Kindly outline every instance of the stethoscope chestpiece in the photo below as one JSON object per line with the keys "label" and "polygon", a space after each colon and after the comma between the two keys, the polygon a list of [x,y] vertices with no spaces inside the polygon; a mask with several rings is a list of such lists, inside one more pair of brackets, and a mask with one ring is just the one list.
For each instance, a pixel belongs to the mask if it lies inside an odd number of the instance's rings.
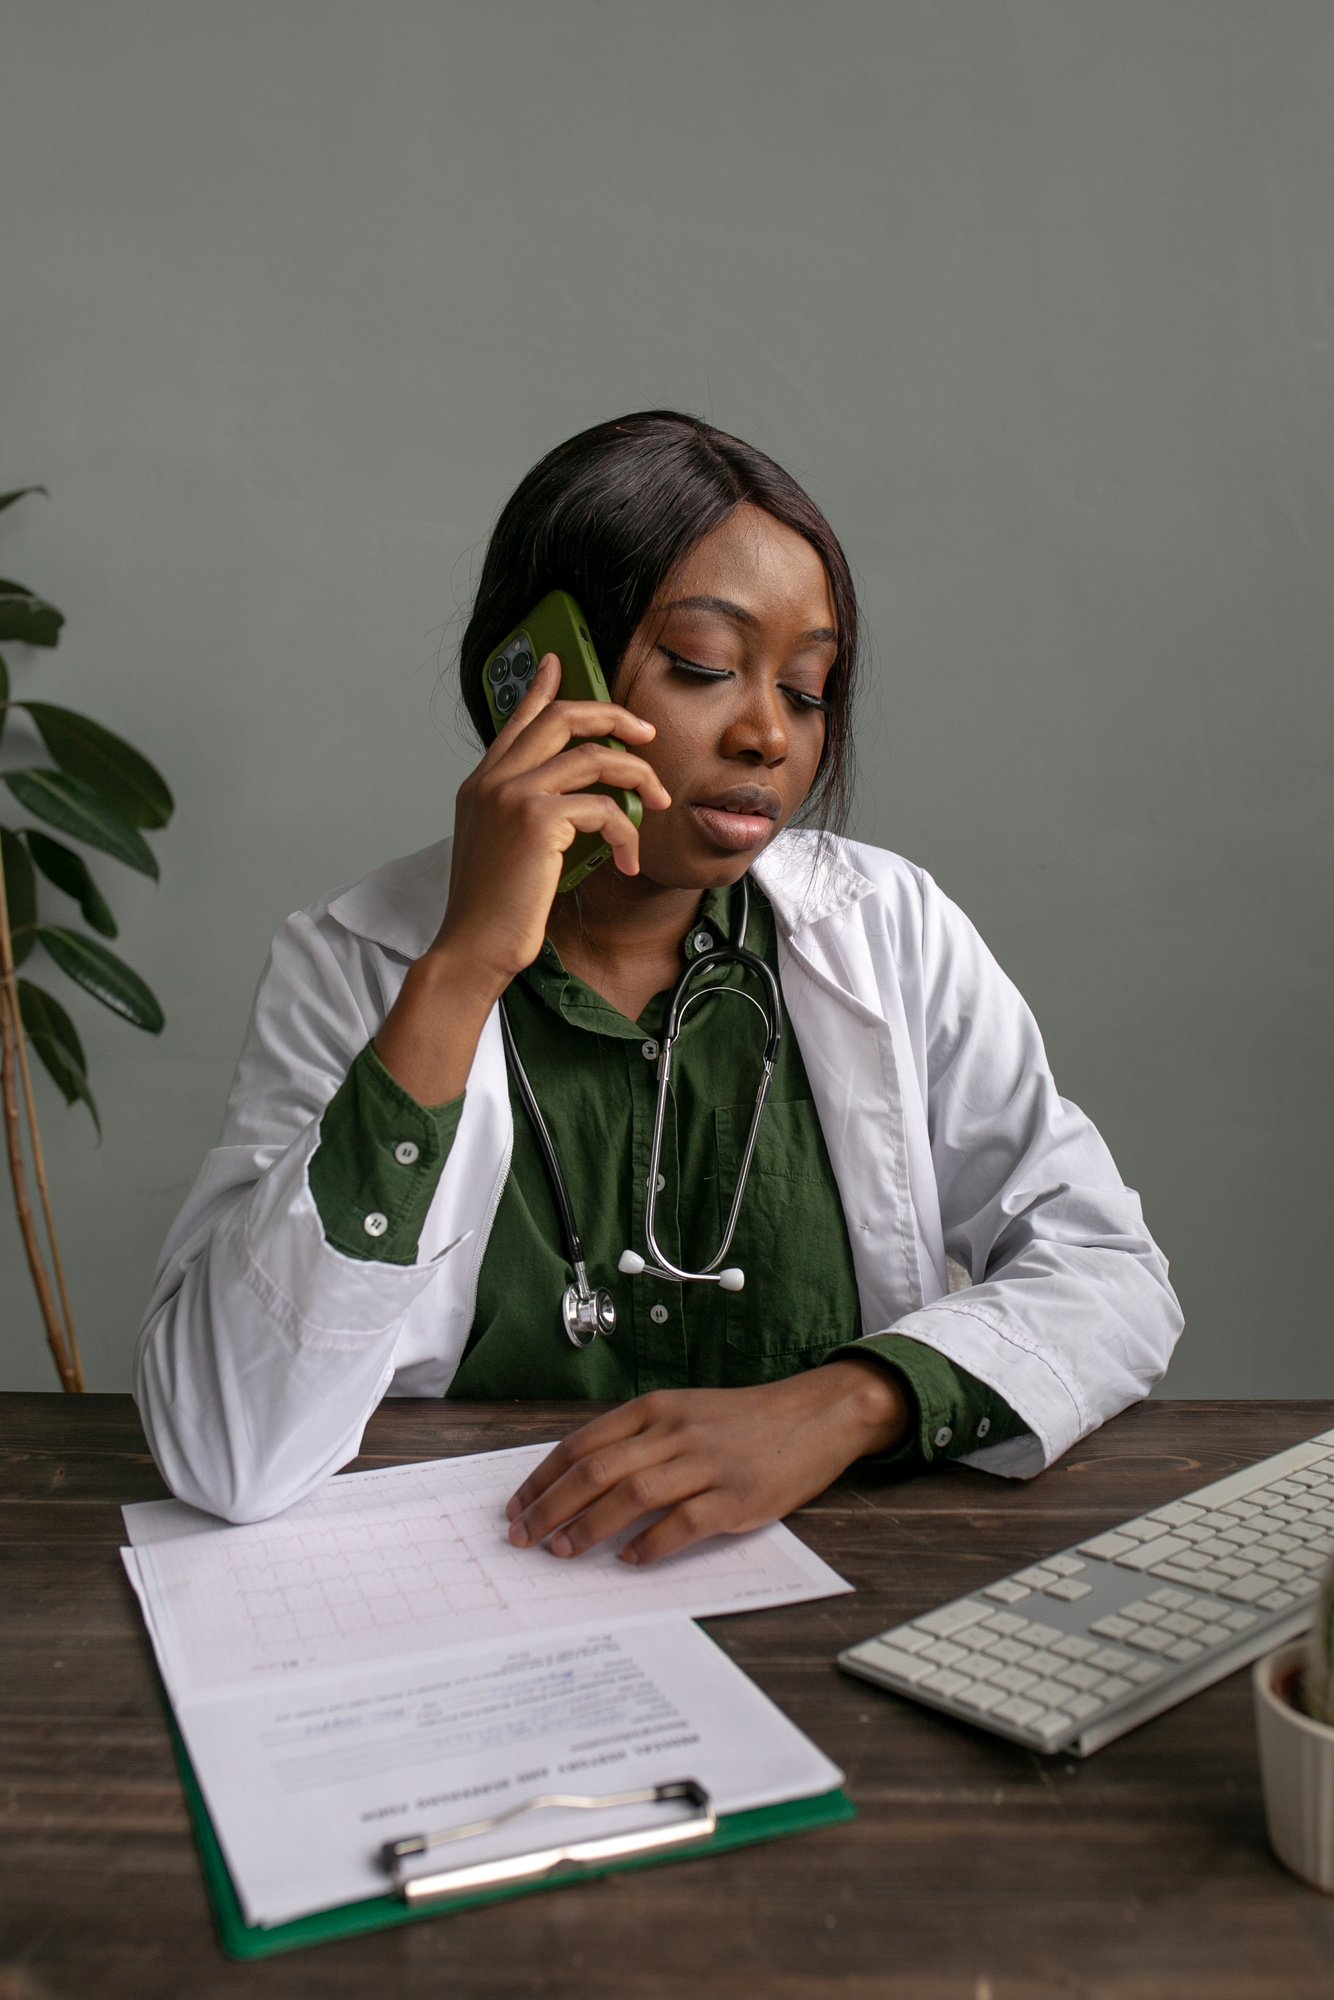
{"label": "stethoscope chestpiece", "polygon": [[582,1294],[578,1286],[571,1283],[565,1290],[562,1299],[562,1317],[567,1336],[576,1347],[582,1348],[591,1344],[598,1334],[608,1337],[614,1332],[617,1314],[614,1302],[609,1291],[603,1287],[593,1291],[586,1286]]}

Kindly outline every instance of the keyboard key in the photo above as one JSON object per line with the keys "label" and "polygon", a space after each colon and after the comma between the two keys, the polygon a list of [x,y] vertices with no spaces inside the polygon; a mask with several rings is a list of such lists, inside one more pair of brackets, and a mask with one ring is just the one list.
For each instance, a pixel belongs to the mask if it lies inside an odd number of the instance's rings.
{"label": "keyboard key", "polygon": [[1018,1726],[1026,1726],[1043,1712],[1037,1703],[1015,1696],[998,1706],[994,1713]]}
{"label": "keyboard key", "polygon": [[1247,1604],[1254,1603],[1266,1594],[1270,1587],[1266,1579],[1253,1576],[1241,1576],[1233,1579],[1220,1587],[1219,1596]]}
{"label": "keyboard key", "polygon": [[1095,1621],[1089,1627],[1090,1632],[1096,1635],[1116,1640],[1126,1640],[1135,1629],[1134,1623],[1123,1616],[1112,1615]]}
{"label": "keyboard key", "polygon": [[1274,1589],[1258,1600],[1260,1607],[1265,1610],[1276,1612],[1290,1607],[1300,1602],[1300,1598],[1287,1590]]}
{"label": "keyboard key", "polygon": [[1265,1563],[1258,1573],[1278,1584],[1285,1584],[1302,1577],[1302,1570],[1290,1562],[1277,1560]]}
{"label": "keyboard key", "polygon": [[1165,1653],[1173,1642],[1172,1635],[1151,1626],[1138,1629],[1126,1642],[1140,1650],[1156,1653]]}
{"label": "keyboard key", "polygon": [[1068,1713],[1077,1721],[1085,1721],[1101,1712],[1105,1704],[1094,1696],[1085,1693],[1072,1695],[1066,1705]]}
{"label": "keyboard key", "polygon": [[1029,1670],[1041,1676],[1059,1673],[1067,1661],[1053,1649],[1038,1648],[1031,1653],[1025,1664]]}
{"label": "keyboard key", "polygon": [[1004,1604],[1011,1604],[1022,1600],[1031,1594],[1029,1587],[1010,1580],[1006,1580],[986,1587],[982,1594],[988,1598]]}
{"label": "keyboard key", "polygon": [[1007,1666],[991,1677],[991,1684],[1013,1695],[1021,1694],[1034,1685],[1038,1677],[1018,1666]]}
{"label": "keyboard key", "polygon": [[1125,1678],[1135,1684],[1144,1685],[1161,1677],[1165,1669],[1156,1661],[1148,1659],[1137,1661],[1126,1670]]}
{"label": "keyboard key", "polygon": [[1066,1714],[1050,1710],[1045,1713],[1038,1715],[1028,1726],[1031,1732],[1035,1735],[1047,1746],[1053,1745],[1069,1733],[1070,1719]]}
{"label": "keyboard key", "polygon": [[1221,1621],[1234,1632],[1239,1632],[1247,1630],[1257,1622],[1257,1615],[1252,1612],[1239,1608],[1225,1614]]}
{"label": "keyboard key", "polygon": [[982,1714],[988,1714],[1007,1699],[1006,1691],[989,1683],[974,1683],[962,1690],[955,1698],[958,1705],[962,1708]]}
{"label": "keyboard key", "polygon": [[1169,1561],[1187,1548],[1188,1544],[1171,1535],[1162,1535],[1153,1541],[1140,1544],[1117,1559],[1117,1566],[1134,1570],[1145,1571],[1156,1567],[1160,1562]]}
{"label": "keyboard key", "polygon": [[1167,1657],[1179,1662],[1184,1662],[1198,1657],[1205,1649],[1198,1641],[1186,1637],[1176,1640],[1167,1650]]}
{"label": "keyboard key", "polygon": [[1074,1575],[1084,1570],[1086,1565],[1076,1557],[1063,1554],[1045,1560],[1044,1566],[1062,1576]]}
{"label": "keyboard key", "polygon": [[919,1617],[912,1621],[915,1628],[941,1638],[948,1638],[965,1626],[974,1623],[986,1615],[986,1606],[972,1599],[963,1599],[944,1606],[935,1611]]}
{"label": "keyboard key", "polygon": [[875,1667],[895,1675],[914,1685],[925,1679],[936,1670],[931,1663],[917,1656],[902,1652],[877,1640],[870,1640],[857,1649],[857,1655]]}
{"label": "keyboard key", "polygon": [[916,1653],[923,1651],[934,1642],[928,1634],[919,1631],[910,1625],[898,1627],[883,1636],[885,1643],[893,1645],[903,1651]]}
{"label": "keyboard key", "polygon": [[955,1640],[932,1642],[934,1646],[949,1645],[965,1653],[982,1653],[989,1649],[996,1641],[997,1635],[986,1625],[975,1625],[963,1629]]}
{"label": "keyboard key", "polygon": [[1002,1639],[994,1644],[989,1650],[990,1656],[1009,1664],[1016,1664],[1026,1660],[1034,1649],[1019,1639]]}
{"label": "keyboard key", "polygon": [[1034,1645],[1047,1646],[1054,1644],[1056,1640],[1063,1636],[1060,1628],[1052,1625],[1032,1620],[1027,1622],[1021,1636]]}
{"label": "keyboard key", "polygon": [[988,1614],[982,1629],[1005,1636],[1010,1636],[1024,1629],[1026,1622],[1023,1618],[1011,1612],[995,1611]]}
{"label": "keyboard key", "polygon": [[[1091,1657],[1098,1649],[1093,1641],[1077,1635],[1069,1635],[1054,1643],[1051,1649],[1053,1653],[1071,1660],[1081,1660]],[[1102,1621],[1103,1623],[1124,1621]],[[1089,1628],[1096,1631],[1098,1627]]]}
{"label": "keyboard key", "polygon": [[1039,1678],[1027,1692],[1027,1698],[1039,1702],[1047,1709],[1057,1709],[1062,1707],[1071,1690],[1050,1678]]}
{"label": "keyboard key", "polygon": [[1092,1691],[1098,1688],[1104,1676],[1088,1664],[1075,1662],[1063,1668],[1060,1678],[1063,1683],[1077,1691]]}
{"label": "keyboard key", "polygon": [[1131,1548],[1137,1545],[1137,1539],[1115,1532],[1109,1532],[1095,1537],[1079,1546],[1082,1554],[1105,1560],[1114,1560]]}
{"label": "keyboard key", "polygon": [[1058,1572],[1044,1565],[1040,1564],[1031,1566],[1017,1573],[1016,1580],[1035,1588],[1042,1588],[1057,1580]]}
{"label": "keyboard key", "polygon": [[1102,1683],[1098,1691],[1105,1703],[1110,1704],[1132,1691],[1132,1682],[1123,1676],[1109,1675]]}
{"label": "keyboard key", "polygon": [[921,1657],[943,1667],[950,1667],[967,1657],[966,1649],[960,1645],[949,1641],[937,1640],[926,1648]]}
{"label": "keyboard key", "polygon": [[1230,1640],[1233,1636],[1223,1624],[1207,1623],[1200,1627],[1195,1636],[1204,1647],[1212,1647]]}
{"label": "keyboard key", "polygon": [[1047,1585],[1045,1594],[1055,1599],[1066,1602],[1076,1602],[1092,1593],[1092,1587],[1089,1583],[1074,1577],[1065,1577]]}
{"label": "keyboard key", "polygon": [[1163,1588],[1150,1594],[1148,1602],[1167,1611],[1178,1611],[1186,1608],[1190,1599],[1178,1590]]}
{"label": "keyboard key", "polygon": [[1134,1656],[1116,1647],[1105,1647],[1092,1654],[1088,1664],[1107,1673],[1118,1673],[1131,1664]]}
{"label": "keyboard key", "polygon": [[1182,1501],[1155,1509],[1145,1518],[1172,1526],[1195,1521],[1205,1509],[1193,1503]]}
{"label": "keyboard key", "polygon": [[951,1669],[939,1669],[919,1684],[925,1689],[943,1698],[953,1698],[972,1684],[967,1676]]}
{"label": "keyboard key", "polygon": [[1196,1635],[1200,1628],[1200,1621],[1196,1618],[1177,1611],[1163,1619],[1158,1629],[1171,1632],[1176,1637],[1190,1637]]}

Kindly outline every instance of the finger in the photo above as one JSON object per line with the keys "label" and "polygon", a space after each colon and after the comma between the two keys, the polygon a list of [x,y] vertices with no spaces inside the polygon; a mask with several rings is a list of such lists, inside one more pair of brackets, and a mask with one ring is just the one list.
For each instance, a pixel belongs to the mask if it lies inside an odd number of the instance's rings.
{"label": "finger", "polygon": [[540,659],[534,678],[513,712],[500,728],[481,761],[483,765],[500,761],[521,735],[529,728],[540,713],[554,703],[559,693],[562,670],[558,655],[549,652]]}
{"label": "finger", "polygon": [[624,1546],[619,1559],[637,1567],[665,1560],[702,1541],[724,1534],[744,1533],[761,1524],[739,1517],[736,1498],[716,1488],[687,1497],[660,1519]]}
{"label": "finger", "polygon": [[[621,1426],[619,1435],[601,1418],[555,1449],[525,1481],[507,1504],[507,1515],[529,1540],[537,1540],[563,1524],[636,1469],[670,1455],[674,1445],[666,1431],[645,1431],[635,1422]],[[627,1404],[607,1416],[620,1417],[635,1405]]]}
{"label": "finger", "polygon": [[708,1491],[713,1476],[704,1461],[684,1456],[638,1466],[602,1497],[556,1531],[547,1544],[553,1556],[571,1558],[601,1544],[629,1528]]}
{"label": "finger", "polygon": [[612,702],[555,700],[545,680],[537,682],[490,748],[499,752],[508,770],[531,770],[575,741],[613,737],[636,744],[647,744],[657,732],[653,724]]}
{"label": "finger", "polygon": [[[639,873],[639,831],[617,803],[605,795],[577,793],[570,795],[562,795],[550,801],[567,828],[580,832],[600,834],[612,851],[617,868],[624,874],[633,875]],[[561,852],[565,851],[571,842],[561,843]]]}
{"label": "finger", "polygon": [[[671,796],[653,768],[641,757],[619,745],[587,740],[570,745],[524,775],[524,780],[535,780],[543,789],[559,795],[591,790],[596,785],[606,785],[637,792],[645,804],[658,811],[671,805]],[[504,781],[507,786],[520,781],[507,775]]]}
{"label": "finger", "polygon": [[651,1392],[617,1405],[577,1428],[557,1444],[521,1484],[508,1504],[507,1513],[512,1518],[550,1485],[571,1469],[580,1459],[662,1424],[678,1397],[678,1392]]}

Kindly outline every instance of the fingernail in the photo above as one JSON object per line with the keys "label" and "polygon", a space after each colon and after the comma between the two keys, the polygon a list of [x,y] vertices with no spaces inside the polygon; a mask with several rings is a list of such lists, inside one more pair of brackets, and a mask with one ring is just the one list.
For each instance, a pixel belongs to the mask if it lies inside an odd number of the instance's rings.
{"label": "fingernail", "polygon": [[515,1521],[509,1532],[509,1541],[516,1546],[526,1546],[531,1539],[527,1527],[520,1521]]}
{"label": "fingernail", "polygon": [[639,1554],[633,1547],[628,1546],[620,1552],[619,1560],[632,1565],[639,1564]]}
{"label": "fingernail", "polygon": [[573,1546],[569,1536],[563,1531],[553,1538],[550,1544],[552,1553],[561,1557],[567,1557],[573,1553]]}

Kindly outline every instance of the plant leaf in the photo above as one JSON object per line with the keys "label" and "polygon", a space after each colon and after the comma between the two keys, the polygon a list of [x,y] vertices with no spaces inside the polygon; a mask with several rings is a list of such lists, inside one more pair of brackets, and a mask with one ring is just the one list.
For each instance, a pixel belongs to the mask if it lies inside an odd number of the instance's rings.
{"label": "plant leaf", "polygon": [[114,733],[69,709],[41,702],[16,703],[30,715],[58,767],[96,791],[136,827],[155,829],[166,825],[175,805],[166,783],[149,760]]}
{"label": "plant leaf", "polygon": [[40,485],[34,485],[10,491],[0,496],[0,512],[27,495],[39,492],[50,498],[48,489]]}
{"label": "plant leaf", "polygon": [[53,884],[78,901],[85,921],[95,930],[107,937],[116,937],[118,928],[114,916],[97,887],[82,857],[36,829],[25,829],[28,848],[37,867]]}
{"label": "plant leaf", "polygon": [[156,880],[159,872],[157,862],[140,832],[90,787],[59,771],[31,767],[2,773],[3,781],[26,809],[70,835],[109,854]]}
{"label": "plant leaf", "polygon": [[34,1049],[69,1105],[78,1100],[87,1104],[100,1139],[101,1133],[100,1117],[88,1084],[84,1051],[73,1023],[61,1005],[42,989],[22,980],[17,982],[20,1010],[24,1028]]}
{"label": "plant leaf", "polygon": [[31,861],[19,837],[8,829],[0,827],[0,850],[3,854],[3,874],[15,965],[22,963],[32,948],[36,919],[36,890]]}
{"label": "plant leaf", "polygon": [[0,640],[20,642],[43,647],[55,647],[65,617],[55,606],[43,599],[25,592],[0,590]]}
{"label": "plant leaf", "polygon": [[94,998],[130,1022],[150,1033],[159,1033],[165,1021],[159,1003],[143,979],[105,946],[90,938],[65,929],[38,926],[37,937],[61,969]]}

